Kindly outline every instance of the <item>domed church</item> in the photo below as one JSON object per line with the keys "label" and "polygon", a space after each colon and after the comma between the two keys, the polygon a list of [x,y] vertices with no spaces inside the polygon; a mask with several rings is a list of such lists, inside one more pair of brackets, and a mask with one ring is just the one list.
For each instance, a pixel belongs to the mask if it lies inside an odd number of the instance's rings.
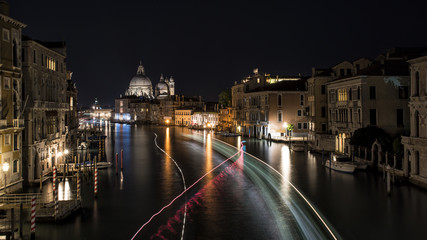
{"label": "domed church", "polygon": [[145,75],[145,71],[141,61],[139,67],[138,65],[137,75],[132,78],[130,82],[128,90],[125,93],[126,96],[131,96],[144,97],[148,99],[154,99],[152,98],[160,99],[169,97],[174,95],[174,80],[171,76],[169,79],[163,77],[163,74],[161,75],[160,80],[157,84],[155,88],[155,96],[153,96],[153,92],[152,83],[150,79]]}

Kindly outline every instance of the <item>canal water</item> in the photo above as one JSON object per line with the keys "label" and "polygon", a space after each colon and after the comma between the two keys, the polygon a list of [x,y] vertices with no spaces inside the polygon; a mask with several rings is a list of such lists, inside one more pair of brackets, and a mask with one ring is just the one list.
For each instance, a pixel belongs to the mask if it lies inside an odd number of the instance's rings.
{"label": "canal water", "polygon": [[[201,131],[194,132],[185,128],[173,127],[157,127],[116,124],[104,129],[107,136],[106,148],[108,161],[114,162],[114,155],[123,149],[124,154],[123,173],[116,174],[115,166],[99,171],[98,198],[93,198],[93,180],[84,181],[82,185],[83,211],[59,223],[37,223],[37,239],[130,239],[138,232],[135,239],[180,239],[184,230],[184,239],[298,239],[311,237],[324,238],[329,235],[315,219],[300,213],[310,211],[301,199],[293,199],[287,208],[276,205],[284,200],[270,193],[277,191],[270,183],[287,180],[301,193],[331,228],[337,237],[347,239],[424,239],[427,234],[427,228],[422,227],[427,220],[427,193],[413,186],[402,184],[394,185],[390,197],[386,192],[385,184],[381,177],[365,172],[357,172],[353,175],[334,172],[322,167],[322,156],[318,154],[291,152],[285,144],[269,142],[265,140],[217,137],[233,146],[239,147],[242,140],[246,140],[246,151],[274,168],[278,173],[265,168],[248,155],[244,157],[245,165],[242,172],[230,160],[207,175],[185,194],[149,222],[151,217],[197,180],[237,151],[214,140],[210,133]],[[281,188],[278,195],[293,196],[296,191]],[[183,231],[183,212],[187,213]],[[76,188],[70,179],[70,189]],[[313,221],[313,227],[303,224]],[[306,235],[311,231],[318,235]],[[185,186],[182,179],[181,171],[184,176]],[[258,175],[264,176],[260,181]],[[176,168],[175,162],[181,169]]]}

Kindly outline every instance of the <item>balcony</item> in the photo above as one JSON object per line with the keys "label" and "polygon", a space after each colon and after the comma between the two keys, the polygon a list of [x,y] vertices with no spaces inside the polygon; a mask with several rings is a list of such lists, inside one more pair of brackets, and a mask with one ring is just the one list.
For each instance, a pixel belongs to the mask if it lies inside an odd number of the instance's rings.
{"label": "balcony", "polygon": [[346,122],[337,122],[336,125],[337,128],[340,129],[347,129],[348,127],[348,123]]}
{"label": "balcony", "polygon": [[0,120],[0,128],[4,128],[7,127],[7,120]]}
{"label": "balcony", "polygon": [[13,127],[16,128],[20,127],[24,127],[24,119],[13,119]]}

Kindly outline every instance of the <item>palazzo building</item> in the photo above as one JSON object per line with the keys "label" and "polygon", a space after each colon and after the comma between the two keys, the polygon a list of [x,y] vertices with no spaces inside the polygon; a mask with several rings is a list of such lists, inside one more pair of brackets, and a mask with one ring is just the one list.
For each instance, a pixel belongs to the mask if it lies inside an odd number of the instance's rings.
{"label": "palazzo building", "polygon": [[410,63],[411,77],[411,86],[409,106],[410,112],[410,119],[411,127],[409,136],[402,136],[402,142],[404,146],[404,156],[403,167],[404,175],[408,177],[410,181],[427,189],[427,125],[426,127],[427,117],[427,56],[422,57],[413,59],[408,61]]}
{"label": "palazzo building", "polygon": [[24,37],[23,42],[23,59],[22,63],[24,86],[25,90],[24,93],[26,105],[24,113],[25,117],[25,134],[23,150],[23,160],[25,168],[24,177],[25,181],[30,184],[42,179],[51,172],[54,165],[63,164],[70,156],[63,154],[67,148],[69,152],[76,144],[76,137],[69,137],[67,142],[67,135],[72,128],[75,135],[77,123],[72,119],[76,119],[76,103],[77,93],[74,84],[71,83],[71,73],[66,70],[66,47],[64,42],[43,42]]}
{"label": "palazzo building", "polygon": [[25,167],[22,163],[22,144],[21,144],[24,122],[22,114],[23,108],[22,99],[26,100],[22,93],[22,85],[21,42],[22,30],[26,25],[9,17],[9,5],[4,1],[0,1],[0,33],[1,31],[0,42],[1,47],[0,56],[0,94],[1,98],[0,105],[0,159],[3,169],[7,169],[4,174],[0,174],[1,189],[8,192],[21,189],[23,180],[22,176],[22,172]]}

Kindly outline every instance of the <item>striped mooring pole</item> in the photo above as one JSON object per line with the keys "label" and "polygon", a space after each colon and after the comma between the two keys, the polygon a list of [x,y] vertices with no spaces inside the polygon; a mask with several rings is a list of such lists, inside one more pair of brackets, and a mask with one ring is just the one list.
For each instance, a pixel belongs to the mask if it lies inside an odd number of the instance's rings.
{"label": "striped mooring pole", "polygon": [[53,166],[53,188],[54,200],[54,204],[55,220],[58,216],[59,208],[57,189],[56,191],[56,166]]}
{"label": "striped mooring pole", "polygon": [[78,171],[77,176],[77,191],[76,195],[77,201],[80,201],[80,179],[79,175],[80,175]]}
{"label": "striped mooring pole", "polygon": [[35,239],[36,223],[35,221],[36,217],[36,195],[34,195],[32,196],[31,205],[31,240],[33,240]]}
{"label": "striped mooring pole", "polygon": [[56,186],[56,168],[57,167],[53,166],[53,190],[55,196]]}
{"label": "striped mooring pole", "polygon": [[95,171],[95,175],[94,182],[95,180],[94,187],[94,195],[95,199],[97,197],[98,187],[98,169],[96,166]]}

